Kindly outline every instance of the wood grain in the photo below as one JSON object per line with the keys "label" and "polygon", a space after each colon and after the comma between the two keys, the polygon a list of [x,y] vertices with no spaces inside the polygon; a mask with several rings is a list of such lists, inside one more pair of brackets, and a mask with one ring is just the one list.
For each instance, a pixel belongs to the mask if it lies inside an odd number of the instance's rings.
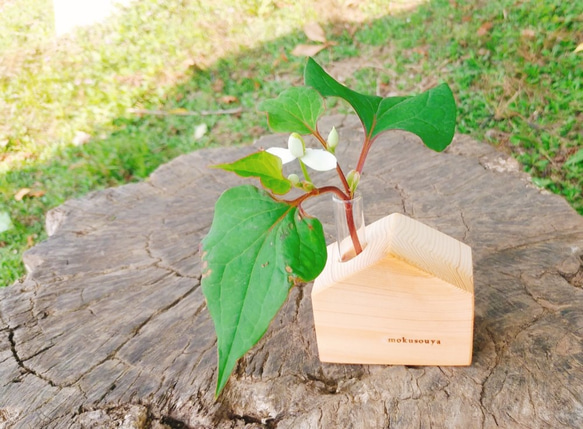
{"label": "wood grain", "polygon": [[[538,190],[508,157],[463,135],[443,154],[427,150],[414,136],[387,132],[374,141],[360,186],[368,225],[390,213],[402,213],[473,247],[475,298],[474,354],[471,366],[415,367],[399,365],[349,365],[321,363],[318,358],[310,299],[311,283],[294,289],[262,341],[241,360],[218,402],[213,396],[216,373],[216,339],[199,285],[200,271],[198,245],[210,226],[215,200],[222,191],[236,183],[249,183],[207,165],[229,162],[260,147],[285,146],[286,136],[271,136],[260,140],[254,148],[209,149],[182,156],[158,169],[146,182],[100,191],[66,203],[48,215],[49,239],[25,253],[28,277],[0,291],[0,425],[2,429],[75,428],[203,429],[264,428],[397,428],[428,427],[451,428],[583,428],[583,292],[580,286],[583,220],[562,198]],[[357,117],[327,117],[318,125],[324,136],[334,124],[342,137],[336,154],[345,172],[351,170],[358,155],[361,134]],[[306,204],[305,210],[321,218],[327,231],[334,231],[329,200],[322,198]],[[336,183],[334,174],[313,174],[315,183]]]}
{"label": "wood grain", "polygon": [[341,262],[337,243],[329,244],[327,266],[314,283],[311,296],[314,313],[314,321],[320,359],[325,362],[371,364],[440,365],[470,365],[472,356],[474,303],[471,248],[457,240],[399,213],[393,213],[366,227],[367,246],[361,254],[346,262]]}

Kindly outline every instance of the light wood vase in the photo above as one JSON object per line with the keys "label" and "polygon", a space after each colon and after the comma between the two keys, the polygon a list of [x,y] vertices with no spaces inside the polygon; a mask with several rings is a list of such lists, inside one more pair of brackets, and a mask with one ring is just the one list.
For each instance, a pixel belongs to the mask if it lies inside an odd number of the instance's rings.
{"label": "light wood vase", "polygon": [[312,302],[319,355],[322,362],[361,364],[447,365],[470,365],[472,357],[474,309],[473,273],[471,248],[455,239],[401,214],[392,214],[366,227],[366,238],[368,243],[360,255],[341,263],[337,243],[329,245],[327,263],[323,271],[315,281],[312,292]]}

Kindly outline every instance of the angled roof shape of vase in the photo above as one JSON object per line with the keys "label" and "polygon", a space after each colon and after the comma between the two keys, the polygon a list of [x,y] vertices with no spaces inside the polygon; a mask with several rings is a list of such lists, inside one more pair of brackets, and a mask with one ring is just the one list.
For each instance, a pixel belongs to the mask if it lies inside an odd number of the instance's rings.
{"label": "angled roof shape of vase", "polygon": [[366,227],[367,246],[359,256],[341,263],[336,242],[328,247],[328,260],[326,266],[313,285],[312,301],[319,354],[323,362],[362,364],[446,365],[470,365],[472,357],[474,309],[473,270],[471,248],[455,239],[406,216],[396,213],[379,220]]}

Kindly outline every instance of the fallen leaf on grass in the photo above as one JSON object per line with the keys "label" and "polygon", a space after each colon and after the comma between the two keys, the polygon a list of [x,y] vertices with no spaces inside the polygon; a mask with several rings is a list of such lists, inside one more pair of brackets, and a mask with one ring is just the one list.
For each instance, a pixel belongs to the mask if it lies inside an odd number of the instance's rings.
{"label": "fallen leaf on grass", "polygon": [[44,196],[47,192],[43,190],[33,190],[29,188],[22,188],[14,195],[14,199],[17,201],[22,201],[25,196],[36,198]]}
{"label": "fallen leaf on grass", "polygon": [[327,42],[327,37],[326,39],[325,33],[321,26],[316,22],[310,22],[305,24],[304,28],[304,32],[310,41],[325,43]]}
{"label": "fallen leaf on grass", "polygon": [[583,43],[580,43],[574,51],[574,53],[580,52],[583,51]]}
{"label": "fallen leaf on grass", "polygon": [[34,246],[35,240],[34,242],[34,237],[33,235],[29,235],[28,237],[27,235],[27,247],[30,248]]}
{"label": "fallen leaf on grass", "polygon": [[311,45],[299,44],[292,50],[291,54],[295,56],[306,56],[310,57],[315,55],[329,46],[325,44],[317,45]]}
{"label": "fallen leaf on grass", "polygon": [[274,68],[279,66],[281,63],[285,63],[289,62],[289,59],[287,55],[282,51],[279,56],[279,57],[274,60],[272,64],[272,65]]}
{"label": "fallen leaf on grass", "polygon": [[21,201],[27,194],[31,192],[31,189],[29,188],[22,188],[14,195],[14,199],[17,201]]}
{"label": "fallen leaf on grass", "polygon": [[291,54],[295,56],[307,56],[309,57],[314,56],[321,51],[333,45],[334,43],[328,41],[322,28],[317,22],[309,22],[304,27],[304,32],[309,40],[322,43],[317,45],[299,44],[292,50]]}
{"label": "fallen leaf on grass", "polygon": [[28,193],[27,196],[31,197],[35,197],[36,198],[44,196],[46,193],[46,191],[42,190],[33,190]]}
{"label": "fallen leaf on grass", "polygon": [[480,36],[484,36],[490,32],[490,31],[493,27],[493,23],[491,22],[486,22],[482,24],[477,31],[477,35]]}
{"label": "fallen leaf on grass", "polygon": [[226,104],[230,104],[238,102],[240,100],[235,96],[230,95],[227,95],[220,97],[219,101],[222,103]]}

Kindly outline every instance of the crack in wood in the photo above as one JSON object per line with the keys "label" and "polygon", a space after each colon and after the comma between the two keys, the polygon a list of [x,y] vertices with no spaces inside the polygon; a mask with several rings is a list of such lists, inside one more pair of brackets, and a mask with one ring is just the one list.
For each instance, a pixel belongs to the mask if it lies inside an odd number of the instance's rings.
{"label": "crack in wood", "polygon": [[319,374],[312,374],[306,373],[305,375],[306,379],[310,381],[312,386],[322,394],[331,395],[335,395],[339,393],[338,387],[339,385],[339,380],[326,378],[320,369]]}
{"label": "crack in wood", "polygon": [[171,309],[196,290],[201,285],[199,283],[165,307],[159,309],[153,313],[135,328],[126,339],[104,358],[99,361],[88,369],[80,374],[76,379],[68,383],[58,384],[39,373],[31,368],[27,367],[19,357],[16,351],[16,344],[13,337],[13,331],[9,329],[9,340],[11,344],[11,348],[14,356],[20,366],[29,373],[34,375],[42,379],[47,382],[52,386],[62,388],[76,386],[81,379],[109,360],[114,359],[119,359],[116,355],[130,340],[139,335],[140,331],[153,319]]}
{"label": "crack in wood", "polygon": [[250,415],[245,414],[241,415],[233,413],[228,414],[228,420],[234,421],[241,420],[246,426],[251,425],[254,427],[259,427],[265,429],[276,429],[279,422],[282,418],[282,416],[277,416],[274,418],[260,418]]}
{"label": "crack in wood", "polygon": [[[187,297],[192,294],[195,290],[199,288],[200,283],[192,287],[185,293],[167,305],[157,310],[149,316],[146,319],[133,329],[131,333],[126,340],[119,345],[108,357],[112,357],[116,355],[130,340],[139,335],[142,329],[155,318],[160,315],[170,310],[177,305]],[[106,358],[104,361],[108,359]]]}
{"label": "crack in wood", "polygon": [[470,232],[470,227],[468,223],[465,218],[464,211],[460,209],[460,216],[465,229],[464,234],[464,235],[461,241],[465,243],[467,242],[467,237]]}
{"label": "crack in wood", "polygon": [[407,208],[407,204],[406,203],[409,197],[406,193],[405,189],[400,185],[398,184],[394,186],[394,188],[398,193],[401,199],[401,203],[403,215],[404,214],[412,217],[413,215],[413,210],[410,214]]}
{"label": "crack in wood", "polygon": [[[495,338],[491,331],[487,328],[485,328],[484,331],[488,336],[493,345],[494,345],[495,357],[493,365],[487,369],[487,372],[480,386],[481,388],[479,394],[479,401],[480,407],[483,413],[488,413],[489,416],[492,417],[498,427],[497,419],[493,411],[489,409],[485,402],[486,400],[486,389],[489,381],[492,376],[500,364],[502,360],[502,354],[506,351],[506,346],[500,345],[496,342]],[[498,392],[490,396],[495,397]],[[482,425],[485,426],[485,420]]]}
{"label": "crack in wood", "polygon": [[[178,277],[181,277],[195,279],[200,282],[202,276],[193,276],[182,273],[166,263],[161,257],[154,257],[151,244],[152,240],[152,233],[144,236],[146,240],[145,247],[146,252],[149,258],[155,262],[152,265],[160,269],[165,270],[172,273]],[[175,263],[179,263],[187,259],[192,259],[199,253],[198,249],[193,252],[185,256],[174,262]]]}
{"label": "crack in wood", "polygon": [[583,239],[583,230],[579,231],[563,231],[559,234],[551,233],[541,235],[546,237],[537,239],[540,235],[529,237],[526,238],[532,240],[526,241],[506,247],[501,247],[495,248],[493,253],[500,253],[517,250],[522,250],[536,245],[560,241],[564,241],[576,239]]}
{"label": "crack in wood", "polygon": [[26,373],[34,376],[42,380],[48,384],[52,387],[60,388],[64,387],[56,383],[52,380],[44,376],[33,369],[27,366],[21,358],[20,358],[16,348],[16,342],[14,338],[15,330],[9,327],[8,328],[8,339],[13,358],[14,358],[18,366]]}

